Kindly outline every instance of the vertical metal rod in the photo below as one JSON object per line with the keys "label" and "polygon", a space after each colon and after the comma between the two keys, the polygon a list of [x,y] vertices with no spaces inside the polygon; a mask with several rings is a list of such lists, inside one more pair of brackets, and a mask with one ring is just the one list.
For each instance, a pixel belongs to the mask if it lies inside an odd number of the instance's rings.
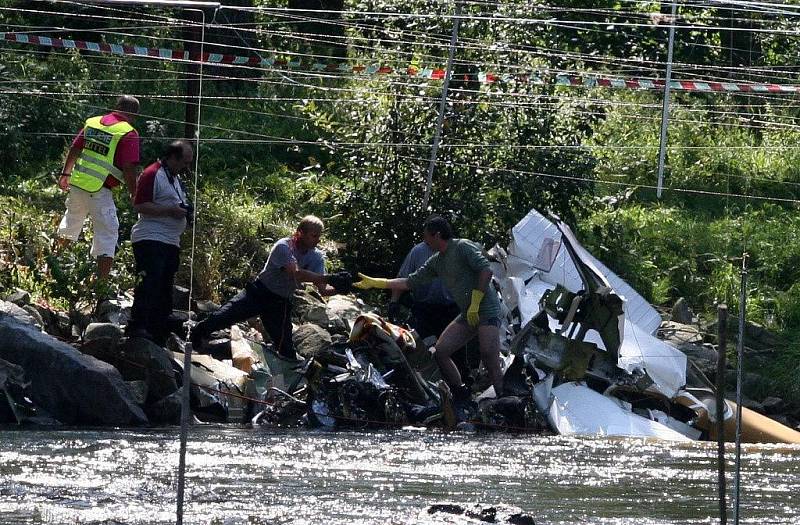
{"label": "vertical metal rod", "polygon": [[725,382],[728,316],[728,310],[726,304],[718,305],[718,354],[716,374],[716,416],[718,483],[720,525],[726,525],[727,521],[726,498],[725,451],[724,413],[725,409]]}
{"label": "vertical metal rod", "polygon": [[[184,346],[184,354],[181,411],[180,444],[177,489],[176,516],[176,525],[183,525],[184,496],[185,492],[185,477],[188,428],[191,416],[190,401],[191,373],[191,362],[192,344],[187,342]],[[194,201],[196,205],[200,150],[200,129],[202,94],[204,44],[206,23],[205,12],[200,10],[202,19],[201,32],[201,40],[199,62],[199,80],[197,104],[196,127],[194,131],[195,146]],[[193,276],[193,262],[195,247],[195,227],[193,223],[192,232],[192,242],[190,266],[190,279],[189,310],[191,310],[191,303]]]}
{"label": "vertical metal rod", "polygon": [[674,41],[677,7],[676,1],[672,3],[668,45],[668,52],[666,74],[664,86],[664,95],[662,113],[658,170],[657,197],[661,199],[663,185],[664,167],[665,160],[669,113],[670,84],[671,80],[673,56]]}
{"label": "vertical metal rod", "polygon": [[422,207],[424,211],[428,208],[432,184],[432,179],[437,157],[443,123],[446,102],[450,80],[452,76],[452,67],[458,36],[462,6],[460,1],[456,0],[454,19],[448,58],[437,120],[436,125],[434,138],[428,170],[425,190]]}
{"label": "vertical metal rod", "polygon": [[743,363],[744,353],[744,333],[746,305],[747,265],[748,254],[744,253],[742,258],[741,281],[738,336],[737,347],[737,375],[736,398],[736,429],[735,452],[734,497],[734,524],[739,525],[741,462],[741,438],[742,390]]}

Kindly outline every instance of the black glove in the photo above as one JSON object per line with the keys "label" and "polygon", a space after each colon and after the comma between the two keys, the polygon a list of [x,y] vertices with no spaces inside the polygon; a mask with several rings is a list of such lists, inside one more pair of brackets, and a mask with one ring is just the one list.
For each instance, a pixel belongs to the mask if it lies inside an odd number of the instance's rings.
{"label": "black glove", "polygon": [[402,316],[402,305],[398,302],[390,302],[387,308],[388,318],[391,323],[395,324],[399,324],[403,321]]}
{"label": "black glove", "polygon": [[352,290],[353,278],[349,272],[345,271],[340,271],[326,276],[326,282],[334,288],[338,294],[347,294]]}

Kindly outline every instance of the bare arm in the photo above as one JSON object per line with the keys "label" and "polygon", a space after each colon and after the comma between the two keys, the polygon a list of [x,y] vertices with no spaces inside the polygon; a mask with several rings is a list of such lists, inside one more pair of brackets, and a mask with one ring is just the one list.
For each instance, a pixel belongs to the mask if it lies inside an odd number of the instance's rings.
{"label": "bare arm", "polygon": [[136,165],[132,164],[126,164],[122,169],[125,182],[131,201],[133,201],[136,188],[136,183],[138,174],[138,170]]}
{"label": "bare arm", "polygon": [[69,149],[58,184],[60,188],[64,191],[68,190],[70,176],[82,149],[74,146]]}
{"label": "bare arm", "polygon": [[391,292],[391,297],[390,302],[394,303],[399,302],[400,298],[402,295],[403,291],[398,289],[392,289]]}

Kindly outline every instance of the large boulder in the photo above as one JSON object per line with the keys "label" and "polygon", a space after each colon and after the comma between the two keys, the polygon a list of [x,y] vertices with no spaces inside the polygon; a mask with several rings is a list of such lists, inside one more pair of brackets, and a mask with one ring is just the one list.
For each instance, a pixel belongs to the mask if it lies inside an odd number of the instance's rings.
{"label": "large boulder", "polygon": [[13,303],[21,307],[30,304],[31,300],[31,296],[30,293],[24,290],[17,288],[16,290],[8,295],[4,299],[5,301]]}
{"label": "large boulder", "polygon": [[111,323],[90,323],[87,327],[83,335],[84,341],[89,341],[102,338],[109,338],[113,340],[115,345],[123,337],[123,331],[118,325]]}
{"label": "large boulder", "polygon": [[317,325],[308,323],[300,326],[293,332],[293,340],[295,351],[301,356],[305,358],[312,357],[332,343],[331,335],[324,329]]}
{"label": "large boulder", "polygon": [[107,425],[122,426],[147,424],[147,418],[128,388],[119,372],[110,365],[80,352],[71,346],[18,321],[9,315],[0,313],[0,357],[23,368],[30,385],[31,400],[61,422],[70,425]]}
{"label": "large boulder", "polygon": [[37,325],[37,319],[32,316],[28,311],[12,302],[0,300],[0,315],[5,315],[13,318],[23,324],[35,326]]}
{"label": "large boulder", "polygon": [[144,338],[131,338],[123,339],[118,346],[117,341],[111,337],[93,339],[81,347],[81,351],[114,366],[126,381],[144,381],[147,385],[147,404],[153,403],[175,392],[178,388],[173,367],[172,356],[167,350]]}

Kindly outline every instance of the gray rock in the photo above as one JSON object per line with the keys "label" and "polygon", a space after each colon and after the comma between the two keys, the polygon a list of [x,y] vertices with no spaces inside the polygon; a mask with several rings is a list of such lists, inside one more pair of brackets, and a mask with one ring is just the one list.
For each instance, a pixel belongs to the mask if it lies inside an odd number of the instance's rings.
{"label": "gray rock", "polygon": [[311,293],[306,290],[297,290],[293,297],[292,320],[295,324],[302,324],[304,318],[306,318],[310,310],[315,309],[325,309],[325,302],[316,294]]}
{"label": "gray rock", "polygon": [[108,337],[89,340],[80,347],[81,351],[114,366],[126,381],[145,381],[148,386],[148,397],[145,403],[152,403],[173,393],[178,387],[172,365],[172,358],[169,352],[152,342],[143,338],[129,338],[120,340]]}
{"label": "gray rock", "polygon": [[148,384],[144,381],[138,380],[136,381],[126,381],[126,385],[127,384],[132,394],[136,400],[139,405],[144,405],[147,399],[148,389]]}
{"label": "gray rock", "polygon": [[189,301],[190,293],[189,289],[178,285],[173,285],[173,308],[184,310],[188,308],[194,311],[197,307],[197,304],[193,299],[190,305]]}
{"label": "gray rock", "polygon": [[716,375],[717,359],[718,355],[716,350],[708,344],[703,344],[703,335],[696,327],[669,321],[663,323],[656,334],[665,341],[682,351],[699,370],[708,378],[713,381]]}
{"label": "gray rock", "polygon": [[0,301],[0,314],[5,314],[15,319],[21,323],[36,326],[38,321],[28,312],[23,308],[11,302],[4,301]]}
{"label": "gray rock", "polygon": [[5,296],[5,301],[13,303],[21,307],[30,304],[31,300],[31,296],[30,293],[24,290],[17,288],[17,289],[6,297]]}
{"label": "gray rock", "polygon": [[124,299],[114,299],[101,302],[97,309],[97,320],[100,322],[117,324],[118,325],[127,325],[131,317],[132,300]]}
{"label": "gray rock", "polygon": [[80,337],[83,333],[88,325],[92,323],[94,311],[92,305],[85,303],[78,303],[73,306],[69,313],[70,323],[71,321],[73,335]]}
{"label": "gray rock", "polygon": [[676,346],[687,343],[691,344],[700,345],[703,343],[703,335],[697,327],[672,321],[664,321],[660,326],[657,332],[658,337]]}
{"label": "gray rock", "polygon": [[692,324],[694,316],[685,299],[681,297],[674,303],[671,313],[671,320],[678,323],[685,324]]}
{"label": "gray rock", "polygon": [[[750,322],[746,322],[744,328],[744,345],[746,349],[746,354],[759,353],[771,353],[782,346],[780,338],[774,333],[759,324]],[[736,345],[738,337],[738,317],[734,316],[730,316],[728,322],[728,344],[732,346]],[[704,330],[709,340],[715,341],[718,333],[718,322],[715,320],[704,326]]]}
{"label": "gray rock", "polygon": [[101,338],[109,338],[114,340],[114,347],[123,335],[123,331],[119,326],[112,323],[90,323],[87,327],[84,333],[84,341],[89,341]]}
{"label": "gray rock", "polygon": [[293,333],[293,341],[296,353],[305,358],[314,356],[318,352],[330,345],[332,341],[331,336],[328,332],[319,326],[310,323],[299,326]]}
{"label": "gray rock", "polygon": [[764,413],[768,415],[772,415],[779,414],[785,410],[786,406],[783,399],[776,397],[770,396],[761,401],[762,406],[763,404]]}
{"label": "gray rock", "polygon": [[201,300],[196,302],[196,308],[195,310],[200,318],[204,318],[220,308],[220,305],[209,300]]}
{"label": "gray rock", "polygon": [[64,424],[75,425],[102,425],[123,426],[147,424],[147,417],[137,404],[119,372],[108,364],[80,352],[66,343],[61,342],[29,325],[22,324],[6,314],[0,314],[0,358],[21,366],[30,382],[30,396],[32,401]]}
{"label": "gray rock", "polygon": [[34,325],[43,330],[45,326],[45,322],[42,316],[34,306],[29,304],[22,305],[22,307],[31,317],[34,321]]}

